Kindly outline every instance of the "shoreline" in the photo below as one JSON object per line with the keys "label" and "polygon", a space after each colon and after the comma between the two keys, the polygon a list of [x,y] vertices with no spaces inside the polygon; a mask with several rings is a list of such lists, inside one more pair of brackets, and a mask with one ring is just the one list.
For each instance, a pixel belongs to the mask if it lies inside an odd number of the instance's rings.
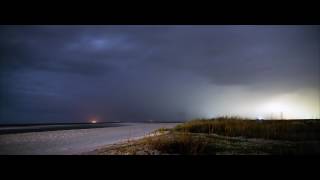
{"label": "shoreline", "polygon": [[117,127],[130,125],[135,124],[169,124],[172,122],[168,123],[159,123],[153,122],[155,123],[151,123],[131,122],[133,123],[127,122],[121,122],[123,123],[115,122],[108,122],[106,123],[73,123],[53,124],[41,124],[33,125],[27,124],[29,125],[7,126],[0,126],[0,135],[11,134],[18,134],[22,133],[39,132],[53,131],[66,130],[87,129],[97,128],[100,128]]}
{"label": "shoreline", "polygon": [[142,138],[155,130],[163,127],[168,128],[175,126],[177,124],[169,123],[124,123],[122,126],[98,128],[78,129],[64,130],[50,131],[36,132],[4,134],[0,135],[0,154],[5,155],[10,155],[8,154],[16,155],[20,154],[25,155],[69,155],[85,153],[107,145],[130,140]]}

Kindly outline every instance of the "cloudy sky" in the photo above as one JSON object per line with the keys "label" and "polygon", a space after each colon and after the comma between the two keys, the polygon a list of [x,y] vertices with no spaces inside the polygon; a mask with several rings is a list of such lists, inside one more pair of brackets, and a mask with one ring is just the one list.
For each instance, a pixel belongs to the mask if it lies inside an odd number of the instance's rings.
{"label": "cloudy sky", "polygon": [[234,26],[0,26],[0,123],[8,123],[85,122],[95,117],[100,121],[143,121],[150,120],[175,121],[201,117],[211,117],[225,115],[235,115],[251,117],[277,118],[282,111],[284,118],[320,118],[320,26],[239,26]]}

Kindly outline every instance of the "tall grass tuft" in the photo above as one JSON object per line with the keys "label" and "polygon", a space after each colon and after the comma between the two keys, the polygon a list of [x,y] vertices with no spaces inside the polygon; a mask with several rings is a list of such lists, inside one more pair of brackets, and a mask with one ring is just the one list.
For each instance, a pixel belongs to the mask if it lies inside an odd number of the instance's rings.
{"label": "tall grass tuft", "polygon": [[209,140],[204,137],[200,136],[196,137],[193,135],[189,133],[173,133],[172,136],[160,136],[156,138],[149,138],[145,139],[145,143],[152,149],[155,149],[163,153],[172,154],[193,155],[197,155],[206,154],[209,152],[213,152],[212,146],[208,146],[209,144]]}

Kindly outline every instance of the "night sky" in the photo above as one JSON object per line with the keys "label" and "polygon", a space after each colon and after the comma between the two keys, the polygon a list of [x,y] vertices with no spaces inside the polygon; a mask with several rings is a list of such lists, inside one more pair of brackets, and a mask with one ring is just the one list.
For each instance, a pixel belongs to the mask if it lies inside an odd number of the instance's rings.
{"label": "night sky", "polygon": [[236,26],[0,26],[0,123],[86,122],[95,117],[99,121],[177,121],[203,117],[205,118],[226,115],[235,115],[249,117],[277,118],[282,111],[284,118],[320,118],[320,26]]}

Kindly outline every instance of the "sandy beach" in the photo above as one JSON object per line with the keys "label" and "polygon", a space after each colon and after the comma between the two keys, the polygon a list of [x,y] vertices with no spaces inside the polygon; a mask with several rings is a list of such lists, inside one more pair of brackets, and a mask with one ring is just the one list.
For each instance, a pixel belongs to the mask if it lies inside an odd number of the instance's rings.
{"label": "sandy beach", "polygon": [[18,133],[0,134],[0,154],[3,155],[64,155],[81,154],[108,145],[131,139],[136,139],[144,136],[159,128],[169,128],[174,127],[178,123],[121,123],[121,126],[116,126],[84,129],[80,129],[58,130],[52,131],[32,132]]}

